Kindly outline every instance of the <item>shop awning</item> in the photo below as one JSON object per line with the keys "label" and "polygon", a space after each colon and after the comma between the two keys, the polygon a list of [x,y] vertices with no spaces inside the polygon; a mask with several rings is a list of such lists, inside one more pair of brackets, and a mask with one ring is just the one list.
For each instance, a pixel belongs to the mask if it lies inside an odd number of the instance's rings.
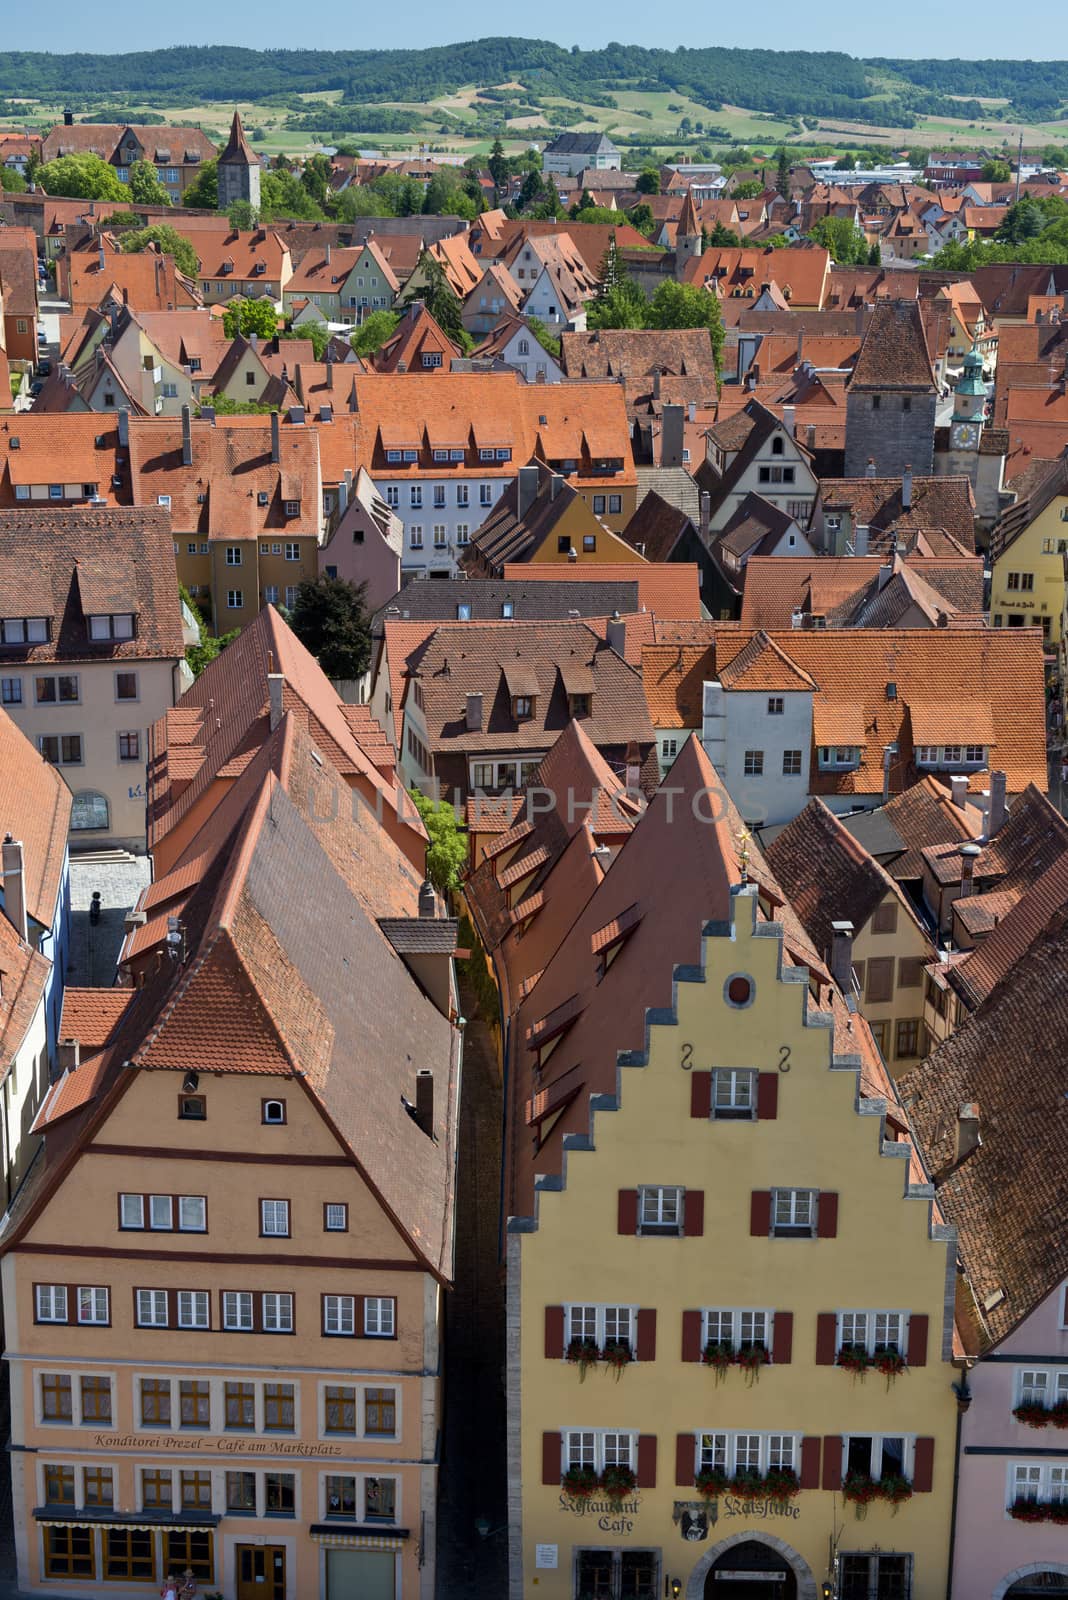
{"label": "shop awning", "polygon": [[132,1515],[103,1509],[98,1512],[82,1510],[67,1513],[58,1508],[34,1508],[34,1518],[41,1526],[110,1527],[134,1531],[154,1531],[161,1528],[171,1531],[200,1532],[216,1528],[222,1519],[220,1515],[208,1513],[199,1516],[187,1514],[172,1516],[165,1513],[154,1517],[145,1513]]}
{"label": "shop awning", "polygon": [[308,1529],[312,1540],[324,1547],[363,1550],[400,1550],[411,1530],[398,1528],[387,1532],[366,1530],[357,1525],[314,1524]]}

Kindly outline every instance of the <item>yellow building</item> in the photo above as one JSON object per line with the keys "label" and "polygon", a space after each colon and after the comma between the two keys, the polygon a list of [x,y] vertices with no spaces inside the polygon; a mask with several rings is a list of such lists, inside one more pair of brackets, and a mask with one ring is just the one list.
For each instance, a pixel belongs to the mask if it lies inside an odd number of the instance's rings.
{"label": "yellow building", "polygon": [[344,781],[287,713],[172,869],[157,882],[125,988],[67,991],[62,1024],[68,1068],[52,1087],[34,1126],[45,1137],[34,1180],[1,1236],[4,1323],[11,1376],[12,1476],[20,1593],[88,1596],[156,1593],[166,1574],[191,1568],[203,1595],[221,1591],[230,1600],[429,1599],[433,1597],[443,1295],[452,1271],[453,1174],[460,1053],[451,971],[452,936],[420,915],[418,879],[364,807],[355,820]]}
{"label": "yellow building", "polygon": [[688,742],[662,788],[512,1016],[508,1258],[509,1517],[512,1600],[659,1599],[815,1600],[827,1582],[838,1596],[944,1600],[952,1498],[955,1413],[950,1366],[955,1248],[934,1214],[926,1178],[904,1137],[904,1119],[862,1021],[850,1013],[761,858],[740,859],[735,818],[697,741]]}
{"label": "yellow building", "polygon": [[1014,504],[1003,513],[994,530],[991,543],[992,573],[990,609],[994,627],[1013,627],[1040,624],[1045,638],[1059,651],[1062,638],[1062,617],[1065,605],[1065,555],[1068,550],[1068,446],[1054,462],[1038,462],[1028,473]]}

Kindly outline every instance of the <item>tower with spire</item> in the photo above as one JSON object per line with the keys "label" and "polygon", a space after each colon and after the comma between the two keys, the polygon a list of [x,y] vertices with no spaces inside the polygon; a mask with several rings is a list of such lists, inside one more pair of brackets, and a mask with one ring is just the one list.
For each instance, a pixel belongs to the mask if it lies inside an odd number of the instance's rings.
{"label": "tower with spire", "polygon": [[227,211],[236,201],[246,201],[258,212],[260,205],[260,162],[245,137],[239,112],[235,110],[228,143],[218,160],[218,204],[220,210]]}
{"label": "tower with spire", "polygon": [[681,279],[687,264],[690,260],[702,254],[702,233],[696,207],[692,197],[692,190],[688,187],[683,203],[676,230],[675,258],[676,262],[676,276]]}
{"label": "tower with spire", "polygon": [[950,433],[950,450],[977,450],[983,426],[987,397],[982,358],[975,347],[964,358],[962,374],[954,390],[954,407]]}

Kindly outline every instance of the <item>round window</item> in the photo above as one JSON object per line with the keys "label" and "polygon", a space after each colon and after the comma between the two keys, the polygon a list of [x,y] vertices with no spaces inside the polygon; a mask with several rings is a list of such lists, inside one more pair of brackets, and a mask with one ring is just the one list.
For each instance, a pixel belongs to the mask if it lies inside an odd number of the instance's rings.
{"label": "round window", "polygon": [[748,976],[737,974],[728,979],[726,986],[726,998],[730,1004],[739,1007],[747,1006],[753,998],[753,982]]}

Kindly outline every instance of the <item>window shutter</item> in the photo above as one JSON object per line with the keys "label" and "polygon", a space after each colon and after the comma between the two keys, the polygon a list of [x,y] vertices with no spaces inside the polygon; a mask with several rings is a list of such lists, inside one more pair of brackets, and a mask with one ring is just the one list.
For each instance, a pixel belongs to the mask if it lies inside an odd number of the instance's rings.
{"label": "window shutter", "polygon": [[914,1451],[913,1484],[913,1492],[931,1492],[933,1483],[933,1462],[935,1443],[934,1437],[918,1437],[915,1442]]}
{"label": "window shutter", "polygon": [[618,1219],[617,1232],[622,1235],[636,1235],[638,1228],[638,1190],[619,1190],[618,1195]]}
{"label": "window shutter", "polygon": [[694,1071],[691,1076],[691,1108],[690,1113],[692,1118],[707,1120],[711,1114],[712,1084],[712,1073],[708,1071]]}
{"label": "window shutter", "polygon": [[637,1449],[637,1487],[642,1488],[655,1488],[656,1481],[657,1436],[644,1434],[638,1436]]}
{"label": "window shutter", "polygon": [[638,1309],[637,1315],[636,1344],[636,1356],[639,1361],[650,1361],[655,1359],[656,1345],[656,1309]]}
{"label": "window shutter", "polygon": [[909,1324],[906,1359],[910,1367],[926,1366],[929,1318],[925,1314],[912,1314],[909,1320]]}
{"label": "window shutter", "polygon": [[354,1330],[357,1337],[364,1337],[366,1324],[365,1315],[365,1296],[357,1295],[354,1298]]}
{"label": "window shutter", "polygon": [[684,1235],[688,1237],[698,1237],[703,1235],[704,1211],[704,1191],[687,1189],[684,1194],[683,1227]]}
{"label": "window shutter", "polygon": [[543,1455],[542,1478],[543,1484],[559,1485],[562,1478],[562,1441],[560,1433],[545,1431],[543,1435]]}
{"label": "window shutter", "polygon": [[687,1362],[698,1362],[701,1358],[702,1313],[698,1310],[683,1311],[682,1346],[682,1361]]}
{"label": "window shutter", "polygon": [[551,1359],[561,1359],[564,1354],[565,1315],[563,1306],[545,1306],[545,1357]]}
{"label": "window shutter", "polygon": [[676,1438],[676,1482],[678,1486],[693,1487],[695,1482],[696,1447],[694,1433],[679,1433]]}
{"label": "window shutter", "polygon": [[842,1480],[843,1440],[840,1435],[824,1436],[822,1486],[824,1490],[837,1490],[841,1488]]}
{"label": "window shutter", "polygon": [[835,1313],[819,1313],[817,1319],[816,1354],[815,1360],[817,1365],[834,1365],[836,1356],[837,1318]]}
{"label": "window shutter", "polygon": [[817,1437],[803,1437],[801,1444],[800,1485],[804,1489],[814,1489],[819,1487],[820,1475],[821,1440]]}
{"label": "window shutter", "polygon": [[757,1116],[759,1120],[774,1120],[777,1116],[778,1088],[778,1072],[760,1072],[758,1076],[757,1089]]}
{"label": "window shutter", "polygon": [[751,1191],[750,1235],[754,1237],[769,1237],[771,1229],[771,1191]]}
{"label": "window shutter", "polygon": [[792,1354],[793,1313],[788,1311],[775,1311],[773,1315],[772,1352],[773,1363],[779,1365],[790,1363]]}
{"label": "window shutter", "polygon": [[835,1238],[837,1234],[838,1210],[838,1192],[825,1192],[821,1191],[818,1198],[817,1234],[818,1238]]}

